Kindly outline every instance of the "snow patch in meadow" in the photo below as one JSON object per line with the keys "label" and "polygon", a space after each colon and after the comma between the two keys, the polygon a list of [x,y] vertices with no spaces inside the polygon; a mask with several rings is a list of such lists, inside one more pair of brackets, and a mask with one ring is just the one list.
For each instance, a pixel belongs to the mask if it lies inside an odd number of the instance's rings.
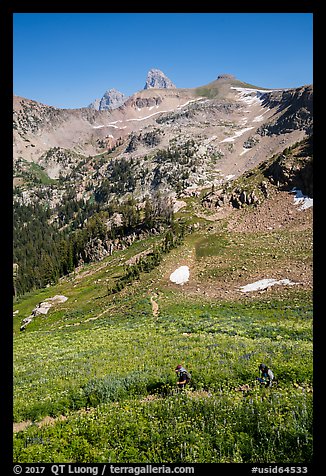
{"label": "snow patch in meadow", "polygon": [[189,272],[189,267],[187,266],[182,266],[178,268],[170,275],[170,280],[176,284],[178,284],[182,285],[188,281],[190,273]]}
{"label": "snow patch in meadow", "polygon": [[300,205],[299,210],[304,210],[313,206],[313,199],[307,196],[303,195],[302,191],[295,188],[294,188],[289,192],[295,194],[294,201],[295,205]]}
{"label": "snow patch in meadow", "polygon": [[288,279],[277,280],[272,278],[266,278],[268,279],[263,279],[247,285],[245,286],[240,287],[241,292],[248,292],[267,289],[269,287],[277,284],[282,285],[293,285],[298,283],[292,282]]}

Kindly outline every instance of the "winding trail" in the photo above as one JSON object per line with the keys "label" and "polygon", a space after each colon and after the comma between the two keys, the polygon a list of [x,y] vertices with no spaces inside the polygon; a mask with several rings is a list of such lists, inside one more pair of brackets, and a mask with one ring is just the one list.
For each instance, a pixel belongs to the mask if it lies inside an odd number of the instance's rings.
{"label": "winding trail", "polygon": [[[57,417],[53,417],[47,416],[38,422],[34,422],[30,420],[20,421],[22,422],[13,423],[13,434],[24,430],[33,425],[35,425],[41,428],[45,426],[54,425],[60,421],[64,421],[76,415],[80,415],[84,416],[87,414],[91,415],[97,411],[97,407],[89,407],[77,410],[69,415],[60,415]],[[185,390],[189,398],[203,398],[213,396],[208,392],[200,390],[198,391],[189,390]],[[141,403],[149,404],[158,400],[164,399],[165,397],[158,395],[149,394],[138,401]],[[110,402],[114,405],[119,405],[119,402]]]}
{"label": "winding trail", "polygon": [[157,303],[153,298],[154,297],[156,298],[157,296],[155,293],[153,297],[152,295],[150,299],[152,307],[153,316],[156,317],[158,316],[159,311],[159,307]]}
{"label": "winding trail", "polygon": [[55,418],[48,416],[47,416],[40,421],[38,422],[33,422],[30,420],[20,422],[16,423],[13,423],[13,432],[16,433],[24,430],[33,424],[38,426],[40,428],[47,425],[52,425],[61,420],[62,421],[67,419],[67,417],[63,415],[58,416],[60,417]]}

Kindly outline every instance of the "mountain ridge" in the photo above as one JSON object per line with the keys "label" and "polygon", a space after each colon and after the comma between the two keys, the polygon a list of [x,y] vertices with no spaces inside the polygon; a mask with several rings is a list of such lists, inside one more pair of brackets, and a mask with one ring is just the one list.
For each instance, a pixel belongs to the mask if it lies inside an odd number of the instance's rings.
{"label": "mountain ridge", "polygon": [[291,89],[266,90],[249,85],[228,74],[223,74],[203,88],[147,88],[135,93],[116,109],[99,111],[90,108],[68,109],[59,109],[20,97],[14,97],[13,125],[14,187],[24,191],[26,199],[33,200],[28,177],[35,176],[35,166],[45,181],[62,180],[57,184],[58,190],[65,188],[65,181],[78,175],[78,195],[89,201],[94,193],[102,195],[103,187],[111,178],[108,163],[126,164],[133,168],[132,191],[137,199],[160,190],[174,198],[182,192],[200,190],[211,185],[218,186],[237,177],[256,166],[269,156],[279,153],[287,147],[312,135],[313,127],[313,86],[307,86]]}
{"label": "mountain ridge", "polygon": [[[14,130],[14,160],[20,157],[30,162],[37,162],[42,155],[52,147],[59,147],[87,155],[96,155],[116,145],[122,139],[127,140],[128,135],[146,128],[160,128],[170,135],[175,136],[174,130],[179,122],[186,134],[186,121],[198,135],[206,122],[208,124],[206,136],[211,130],[211,136],[216,136],[215,142],[218,147],[218,143],[229,142],[235,144],[245,138],[250,141],[267,141],[262,137],[269,137],[272,142],[283,132],[290,134],[297,130],[295,141],[312,131],[312,104],[313,86],[306,86],[289,90],[264,90],[232,85],[223,79],[220,90],[213,81],[213,94],[209,85],[204,92],[198,88],[188,89],[148,89],[139,91],[131,96],[119,107],[113,110],[98,111],[90,108],[68,109],[60,109],[16,96],[14,100],[13,124]],[[228,122],[239,136],[229,138],[223,135],[223,120],[226,130]],[[229,150],[222,153],[232,154],[230,143]],[[250,138],[255,129],[256,139]],[[248,147],[245,156],[250,156]],[[239,154],[244,151],[241,147]],[[291,139],[289,134],[285,138]]]}
{"label": "mountain ridge", "polygon": [[[155,88],[151,87],[149,88],[145,88],[147,81],[146,79],[144,88],[134,92],[129,96],[127,96],[114,87],[110,88],[103,94],[102,98],[98,98],[88,105],[76,108],[65,108],[67,107],[59,108],[54,106],[48,105],[48,107],[53,107],[60,110],[74,110],[88,108],[92,105],[94,101],[100,102],[106,93],[112,91],[116,91],[120,94],[127,98],[139,93],[144,90],[149,89],[174,89],[191,91],[201,89],[201,88],[208,89],[212,88],[218,84],[225,83],[232,85],[236,85],[240,87],[245,87],[249,88],[260,89],[268,91],[295,89],[301,88],[305,86],[312,86],[312,84],[306,84],[294,87],[288,88],[268,88],[261,86],[256,86],[241,80],[237,78],[233,75],[228,73],[219,74],[216,78],[208,83],[189,88],[181,87],[176,87],[169,78],[167,78],[165,74],[161,72],[163,76],[169,80],[173,84],[173,88]],[[26,100],[32,101],[36,102],[40,104],[47,105],[47,104],[37,100],[28,98],[17,94],[13,94],[13,97],[22,98]],[[149,70],[148,75],[151,70],[152,71],[161,71],[153,68],[154,69]]]}
{"label": "mountain ridge", "polygon": [[[112,110],[117,108],[121,106],[128,98],[128,96],[114,88],[111,88],[106,91],[102,97],[96,99],[87,107],[92,109],[99,110]],[[172,82],[161,70],[152,68],[148,71],[146,80],[145,85],[143,89],[163,89],[174,88],[176,87]]]}

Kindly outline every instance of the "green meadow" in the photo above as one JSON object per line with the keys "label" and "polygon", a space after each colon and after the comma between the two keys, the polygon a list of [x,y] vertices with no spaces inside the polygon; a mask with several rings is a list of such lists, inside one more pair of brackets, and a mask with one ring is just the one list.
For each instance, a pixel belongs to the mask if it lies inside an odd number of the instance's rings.
{"label": "green meadow", "polygon": [[[165,256],[157,267],[139,276],[118,293],[110,294],[108,290],[123,274],[127,260],[152,246],[159,237],[135,243],[126,250],[117,252],[100,262],[86,265],[51,287],[29,293],[14,303],[14,310],[19,310],[14,319],[14,462],[61,462],[164,463],[275,462],[308,463],[312,460],[313,364],[313,320],[312,291],[298,286],[276,288],[267,293],[223,299],[188,291],[188,284],[177,286],[168,281],[169,274],[192,253],[190,276],[193,270],[201,285],[229,277],[230,285],[241,273],[248,280],[252,269],[252,236],[231,233],[222,224],[212,230],[206,224],[197,232],[185,236],[184,242]],[[311,259],[310,234],[301,232],[280,232],[255,234],[258,263],[283,266]],[[69,300],[50,309],[46,316],[36,316],[23,333],[19,331],[21,321],[40,302],[55,295],[65,295]],[[179,362],[192,372],[192,384],[183,392],[177,393],[174,368]],[[262,361],[273,369],[278,384],[271,388],[263,388],[257,382],[258,366]],[[151,298],[157,303],[159,312],[153,314]],[[238,388],[246,384],[246,391]]]}

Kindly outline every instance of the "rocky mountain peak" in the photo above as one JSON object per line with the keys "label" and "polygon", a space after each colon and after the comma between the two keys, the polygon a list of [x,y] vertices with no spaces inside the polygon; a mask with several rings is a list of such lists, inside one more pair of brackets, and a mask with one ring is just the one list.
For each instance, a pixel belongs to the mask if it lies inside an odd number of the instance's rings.
{"label": "rocky mountain peak", "polygon": [[116,109],[122,105],[126,101],[128,97],[116,89],[112,88],[112,89],[107,90],[104,94],[101,99],[96,99],[87,107],[94,109],[102,111],[103,110],[111,110]]}
{"label": "rocky mountain peak", "polygon": [[161,89],[176,88],[174,84],[161,70],[157,69],[150,69],[148,72],[146,82],[144,88],[145,90],[153,88],[157,89]]}
{"label": "rocky mountain peak", "polygon": [[101,99],[100,98],[96,98],[92,103],[88,105],[88,108],[92,109],[99,110],[100,104]]}

